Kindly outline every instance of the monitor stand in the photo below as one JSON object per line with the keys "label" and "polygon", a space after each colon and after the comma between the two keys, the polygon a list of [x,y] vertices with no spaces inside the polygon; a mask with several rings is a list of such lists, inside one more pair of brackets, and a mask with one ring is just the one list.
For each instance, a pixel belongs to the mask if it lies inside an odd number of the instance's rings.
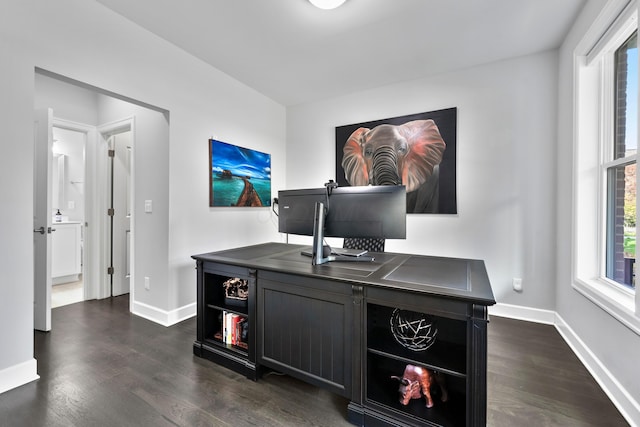
{"label": "monitor stand", "polygon": [[325,211],[323,202],[316,202],[315,206],[314,221],[314,230],[312,252],[312,265],[319,265],[330,261],[330,256],[325,257],[323,247],[324,235]]}
{"label": "monitor stand", "polygon": [[357,262],[371,262],[375,260],[374,256],[364,255],[357,256],[341,255],[332,255],[329,247],[327,245],[327,249],[325,252],[324,239],[324,231],[325,213],[324,204],[321,202],[316,202],[315,206],[314,221],[314,233],[313,244],[311,254],[311,259],[312,265],[319,265],[334,261]]}

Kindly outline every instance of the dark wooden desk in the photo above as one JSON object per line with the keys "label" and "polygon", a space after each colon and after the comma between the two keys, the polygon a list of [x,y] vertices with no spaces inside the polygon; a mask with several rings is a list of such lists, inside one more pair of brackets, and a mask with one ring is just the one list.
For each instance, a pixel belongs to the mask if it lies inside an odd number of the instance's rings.
{"label": "dark wooden desk", "polygon": [[[278,243],[263,244],[192,256],[197,261],[197,339],[194,344],[194,354],[217,362],[257,380],[264,368],[274,369],[349,398],[348,420],[357,425],[399,425],[484,426],[486,422],[487,307],[495,302],[483,261],[392,253],[376,253],[374,262],[334,262],[312,267],[310,258],[300,253],[306,246]],[[435,407],[425,408],[425,398],[412,400],[405,406],[398,402],[398,382],[390,376],[401,376],[407,364],[419,365],[443,374],[450,399],[442,403],[440,387],[433,387]],[[225,300],[222,285],[227,279],[235,277],[246,280],[250,295],[244,305]],[[241,319],[245,326],[244,342],[224,342],[222,335],[231,318]],[[409,337],[399,333],[398,321],[403,326],[410,324],[423,325]]]}

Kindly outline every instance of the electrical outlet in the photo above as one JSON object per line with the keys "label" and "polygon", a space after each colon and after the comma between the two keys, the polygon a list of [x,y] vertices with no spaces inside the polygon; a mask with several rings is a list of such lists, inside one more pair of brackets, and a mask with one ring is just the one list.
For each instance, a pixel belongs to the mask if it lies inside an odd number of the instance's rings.
{"label": "electrical outlet", "polygon": [[144,284],[145,290],[150,290],[150,278],[145,276],[144,280]]}
{"label": "electrical outlet", "polygon": [[513,278],[513,287],[514,291],[521,292],[522,292],[522,279],[520,278]]}

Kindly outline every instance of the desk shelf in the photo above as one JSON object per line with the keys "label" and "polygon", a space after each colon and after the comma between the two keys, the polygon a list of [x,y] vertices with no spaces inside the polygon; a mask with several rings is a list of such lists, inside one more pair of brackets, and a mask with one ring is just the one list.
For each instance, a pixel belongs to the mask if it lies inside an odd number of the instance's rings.
{"label": "desk shelf", "polygon": [[448,399],[446,403],[441,401],[442,392],[438,386],[432,386],[431,391],[434,406],[427,409],[425,398],[413,399],[405,406],[400,403],[398,391],[399,385],[398,381],[390,377],[394,375],[401,376],[406,363],[390,357],[369,353],[367,360],[366,387],[366,406],[375,409],[377,413],[383,413],[404,421],[404,425],[461,426],[465,426],[466,407],[465,377],[445,375],[445,381],[448,393]]}
{"label": "desk shelf", "polygon": [[[255,350],[252,320],[255,307],[252,299],[255,292],[255,270],[213,263],[206,263],[198,262],[198,307],[197,338],[193,347],[194,354],[208,359],[241,373],[254,380],[257,378],[255,362]],[[249,292],[249,296],[245,302],[234,300],[230,302],[225,296],[224,284],[227,280],[236,278],[247,282]],[[229,334],[226,334],[228,328]]]}
{"label": "desk shelf", "polygon": [[[424,312],[420,312],[374,303],[366,303],[366,366],[365,387],[366,405],[377,413],[402,419],[409,425],[416,423],[420,425],[447,426],[464,426],[466,422],[467,394],[467,321]],[[407,405],[401,405],[398,391],[400,384],[393,376],[402,377],[407,365],[415,365],[438,373],[443,377],[448,396],[447,402],[442,401],[443,391],[434,379],[430,389],[434,405],[431,409],[426,407],[426,398],[411,399]],[[413,343],[409,344],[403,337],[395,337],[399,332],[393,321],[398,313],[411,321],[406,324],[407,336],[420,335],[420,325],[426,325],[431,339],[417,342],[429,342],[420,349],[411,348]]]}
{"label": "desk shelf", "polygon": [[424,366],[458,376],[466,376],[466,322],[459,320],[424,314],[432,320],[437,331],[433,345],[423,351],[414,351],[402,346],[393,336],[390,325],[390,320],[395,308],[376,304],[368,304],[367,323],[367,350],[412,364]]}

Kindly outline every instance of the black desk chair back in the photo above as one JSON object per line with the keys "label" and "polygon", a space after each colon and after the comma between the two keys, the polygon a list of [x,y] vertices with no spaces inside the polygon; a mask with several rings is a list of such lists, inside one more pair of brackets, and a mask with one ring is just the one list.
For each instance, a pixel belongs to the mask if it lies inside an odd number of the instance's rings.
{"label": "black desk chair back", "polygon": [[351,249],[355,249],[366,250],[372,252],[384,252],[385,243],[385,239],[381,238],[345,238],[343,244],[343,248]]}

